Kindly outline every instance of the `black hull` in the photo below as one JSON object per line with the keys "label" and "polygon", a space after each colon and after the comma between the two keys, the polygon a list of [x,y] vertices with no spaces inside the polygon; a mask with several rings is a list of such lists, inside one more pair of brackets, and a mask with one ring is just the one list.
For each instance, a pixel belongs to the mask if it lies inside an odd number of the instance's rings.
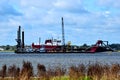
{"label": "black hull", "polygon": [[15,51],[16,54],[65,54],[69,53],[72,54],[76,53],[81,54],[82,53],[89,54],[87,53],[91,54],[104,52],[115,52],[113,51],[105,51],[93,52],[86,51],[84,52],[80,51],[72,52],[24,52],[26,51],[22,52]]}
{"label": "black hull", "polygon": [[93,52],[17,52],[15,51],[16,54],[43,54],[41,53],[48,54],[63,54],[72,53],[70,54],[75,53],[95,53]]}

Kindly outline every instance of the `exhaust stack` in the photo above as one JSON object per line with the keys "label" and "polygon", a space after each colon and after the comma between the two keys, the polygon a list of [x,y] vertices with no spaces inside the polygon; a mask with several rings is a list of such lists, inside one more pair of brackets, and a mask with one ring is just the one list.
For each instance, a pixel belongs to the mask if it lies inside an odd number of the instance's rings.
{"label": "exhaust stack", "polygon": [[[17,37],[16,41],[17,43],[16,48],[16,52],[23,52],[25,49],[24,36],[24,31],[22,31],[22,36],[21,35],[21,26],[19,26],[17,33]],[[22,37],[22,39],[20,38]]]}
{"label": "exhaust stack", "polygon": [[22,32],[22,48],[24,49],[25,48],[24,37],[24,29]]}
{"label": "exhaust stack", "polygon": [[20,49],[21,47],[21,26],[19,26],[17,33],[17,37],[16,42],[17,40],[17,49]]}

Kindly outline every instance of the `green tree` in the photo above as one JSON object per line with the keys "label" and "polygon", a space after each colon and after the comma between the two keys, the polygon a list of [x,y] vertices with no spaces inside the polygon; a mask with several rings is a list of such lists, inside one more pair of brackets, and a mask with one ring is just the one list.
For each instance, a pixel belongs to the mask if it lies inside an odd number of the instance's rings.
{"label": "green tree", "polygon": [[10,49],[10,45],[7,45],[6,48],[6,50],[9,50]]}

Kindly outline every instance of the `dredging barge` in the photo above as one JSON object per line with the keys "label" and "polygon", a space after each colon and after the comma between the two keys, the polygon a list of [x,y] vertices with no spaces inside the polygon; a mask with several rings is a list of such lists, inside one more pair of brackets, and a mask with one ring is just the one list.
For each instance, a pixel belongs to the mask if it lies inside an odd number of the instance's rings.
{"label": "dredging barge", "polygon": [[[28,47],[27,45],[27,47],[25,46],[24,37],[24,31],[22,31],[22,36],[21,33],[21,26],[19,26],[17,33],[17,37],[16,41],[17,43],[15,53],[20,54],[33,53],[31,54],[36,53],[91,53],[102,52],[109,51],[113,51],[113,50],[110,46],[109,48],[108,41],[106,41],[98,40],[95,45],[92,46],[88,48],[82,48],[75,46],[75,47],[69,44],[71,43],[68,43],[68,45],[65,45],[64,30],[64,26],[63,17],[62,19],[62,40],[61,42],[61,40],[53,39],[49,39],[45,40],[45,43],[44,44],[40,44],[40,43],[36,45],[37,44],[32,43],[32,45]],[[62,45],[59,44],[62,42],[62,44]]]}

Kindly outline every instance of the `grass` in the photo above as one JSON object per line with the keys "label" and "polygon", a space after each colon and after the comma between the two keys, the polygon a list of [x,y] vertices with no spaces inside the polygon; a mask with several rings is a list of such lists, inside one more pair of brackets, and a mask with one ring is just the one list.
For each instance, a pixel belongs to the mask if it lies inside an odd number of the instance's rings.
{"label": "grass", "polygon": [[50,68],[46,69],[46,67],[44,65],[40,64],[37,65],[37,74],[35,75],[33,70],[33,66],[32,66],[31,62],[27,62],[23,61],[23,65],[22,68],[16,67],[15,65],[9,66],[3,65],[0,71],[0,80],[120,80],[120,64],[117,63],[109,65],[107,64],[103,64],[97,63],[97,62],[93,64],[88,64],[86,67],[84,64],[80,64],[77,66],[71,66],[67,69],[57,66],[58,67]]}

